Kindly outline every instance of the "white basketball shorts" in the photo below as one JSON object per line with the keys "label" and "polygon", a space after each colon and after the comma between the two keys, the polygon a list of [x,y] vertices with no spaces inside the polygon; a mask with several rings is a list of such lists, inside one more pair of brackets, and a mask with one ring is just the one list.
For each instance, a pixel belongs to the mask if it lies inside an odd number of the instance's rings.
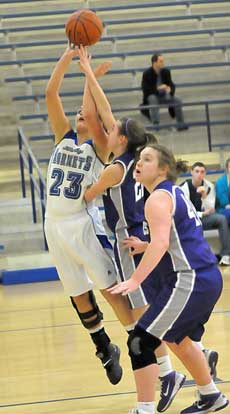
{"label": "white basketball shorts", "polygon": [[85,211],[70,217],[62,217],[54,218],[46,217],[45,224],[45,232],[50,254],[66,293],[70,296],[77,296],[86,292],[94,288],[105,289],[116,283],[117,279],[117,272],[112,249],[104,248],[96,235],[92,219]]}

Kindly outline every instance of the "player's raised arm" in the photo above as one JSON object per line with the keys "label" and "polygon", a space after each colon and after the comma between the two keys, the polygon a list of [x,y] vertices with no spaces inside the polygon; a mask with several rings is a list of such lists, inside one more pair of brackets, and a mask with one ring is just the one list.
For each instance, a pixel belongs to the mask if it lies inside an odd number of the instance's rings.
{"label": "player's raised arm", "polygon": [[68,47],[59,60],[56,65],[52,73],[47,85],[46,90],[46,102],[48,113],[49,120],[55,137],[55,144],[61,141],[66,132],[71,128],[70,123],[68,119],[65,114],[59,92],[65,73],[74,56],[78,56],[78,51],[71,49]]}
{"label": "player's raised arm", "polygon": [[[93,140],[95,144],[97,152],[102,161],[106,162],[108,158],[110,152],[108,148],[108,138],[107,134],[99,117],[94,100],[90,91],[88,83],[88,79],[86,77],[83,99],[83,114],[84,118],[88,125],[89,135]],[[99,65],[94,69],[94,73],[95,77],[99,77],[104,75],[110,68],[113,62],[109,61],[103,63]]]}
{"label": "player's raised arm", "polygon": [[109,130],[115,125],[116,121],[114,117],[112,112],[111,107],[103,91],[96,78],[90,65],[90,60],[88,56],[87,50],[82,45],[79,50],[80,62],[79,62],[81,70],[84,72],[88,80],[91,93],[96,104],[97,110],[99,114],[106,129]]}

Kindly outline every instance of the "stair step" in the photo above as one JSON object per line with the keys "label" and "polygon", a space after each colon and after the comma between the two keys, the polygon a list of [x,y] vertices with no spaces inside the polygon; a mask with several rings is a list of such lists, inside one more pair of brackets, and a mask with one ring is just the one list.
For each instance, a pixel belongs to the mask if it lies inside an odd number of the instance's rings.
{"label": "stair step", "polygon": [[[0,218],[1,232],[5,234],[14,232],[23,231],[34,231],[34,226],[37,226],[33,222],[31,201],[29,198],[23,199],[23,198],[16,201],[14,200],[9,200],[1,201],[0,206]],[[37,221],[40,222],[41,220],[41,216],[40,203],[41,202],[37,201],[36,206],[37,217]],[[40,227],[38,231],[41,231]]]}
{"label": "stair step", "polygon": [[16,255],[0,256],[1,279],[3,285],[9,285],[21,283],[43,282],[44,281],[59,280],[57,272],[55,267],[53,265],[49,253],[40,250],[35,253]]}

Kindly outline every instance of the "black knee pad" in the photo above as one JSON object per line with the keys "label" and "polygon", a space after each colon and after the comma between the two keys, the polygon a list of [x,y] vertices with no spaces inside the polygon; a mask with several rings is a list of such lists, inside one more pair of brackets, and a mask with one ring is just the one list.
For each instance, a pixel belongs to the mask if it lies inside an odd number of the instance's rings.
{"label": "black knee pad", "polygon": [[129,355],[131,360],[132,368],[134,370],[140,369],[152,364],[156,364],[157,362],[156,357],[154,352],[157,347],[161,344],[161,340],[157,337],[153,336],[144,330],[136,326],[129,336],[127,343],[129,351]]}
{"label": "black knee pad", "polygon": [[[94,327],[99,324],[102,319],[103,321],[103,314],[100,310],[96,302],[96,299],[94,294],[92,290],[88,292],[89,298],[89,300],[92,306],[92,308],[90,311],[82,313],[78,310],[76,303],[74,301],[73,297],[70,297],[72,305],[77,312],[80,319],[82,323],[85,328],[90,329]],[[87,321],[84,319],[93,318],[91,317],[95,316],[93,320]]]}

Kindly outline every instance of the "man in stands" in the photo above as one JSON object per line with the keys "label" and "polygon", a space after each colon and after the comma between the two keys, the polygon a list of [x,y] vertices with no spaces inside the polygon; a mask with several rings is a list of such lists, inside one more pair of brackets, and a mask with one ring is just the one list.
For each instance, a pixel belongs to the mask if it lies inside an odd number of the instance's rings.
{"label": "man in stands", "polygon": [[220,244],[221,242],[220,260],[219,264],[224,265],[230,265],[230,233],[226,217],[222,214],[216,213],[215,206],[216,197],[214,184],[209,181],[205,178],[206,172],[206,166],[201,162],[197,162],[192,165],[191,172],[192,178],[187,180],[181,184],[181,188],[188,199],[190,199],[194,206],[202,223],[204,231],[217,228],[219,232]]}
{"label": "man in stands", "polygon": [[152,66],[147,69],[143,72],[142,81],[143,101],[143,105],[156,105],[148,110],[141,110],[142,113],[150,118],[152,122],[157,128],[160,122],[159,109],[159,104],[168,104],[169,113],[172,118],[176,117],[177,123],[177,130],[181,131],[189,128],[184,122],[184,118],[182,108],[182,103],[180,99],[175,96],[175,85],[172,80],[170,70],[164,66],[164,58],[162,54],[154,54],[151,59]]}

